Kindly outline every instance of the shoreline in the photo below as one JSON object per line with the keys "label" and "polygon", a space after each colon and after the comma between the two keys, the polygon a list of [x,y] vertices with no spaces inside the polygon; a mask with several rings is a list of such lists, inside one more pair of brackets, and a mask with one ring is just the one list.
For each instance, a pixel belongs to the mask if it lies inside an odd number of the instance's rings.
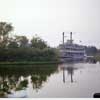
{"label": "shoreline", "polygon": [[0,65],[33,65],[38,64],[36,65],[43,64],[59,64],[61,62],[55,61],[56,62],[51,61],[41,62],[32,62],[28,61],[30,62],[24,61],[26,62],[0,62]]}

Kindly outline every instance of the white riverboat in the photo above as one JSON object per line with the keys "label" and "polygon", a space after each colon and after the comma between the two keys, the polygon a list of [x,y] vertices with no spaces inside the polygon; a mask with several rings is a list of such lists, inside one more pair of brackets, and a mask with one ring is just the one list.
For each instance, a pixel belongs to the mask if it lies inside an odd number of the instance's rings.
{"label": "white riverboat", "polygon": [[72,36],[72,32],[70,32],[70,39],[66,41],[68,42],[64,42],[64,32],[63,35],[63,44],[59,45],[60,57],[60,58],[62,62],[71,61],[81,61],[86,59],[86,56],[85,47],[82,45],[77,44],[73,43]]}

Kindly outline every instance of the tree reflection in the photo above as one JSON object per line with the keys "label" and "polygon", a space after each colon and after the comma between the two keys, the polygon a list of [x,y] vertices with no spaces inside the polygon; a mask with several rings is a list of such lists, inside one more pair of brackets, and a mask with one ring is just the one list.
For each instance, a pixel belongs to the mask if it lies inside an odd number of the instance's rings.
{"label": "tree reflection", "polygon": [[45,82],[47,79],[47,77],[43,75],[32,75],[31,79],[32,79],[33,88],[36,89],[36,90],[41,88],[44,81]]}
{"label": "tree reflection", "polygon": [[41,88],[44,82],[46,82],[48,77],[56,71],[57,71],[57,66],[50,66],[52,67],[48,66],[50,67],[44,67],[40,68],[42,67],[38,68],[38,70],[35,70],[33,74],[31,76],[32,83],[33,85],[33,89],[36,89],[37,90]]}
{"label": "tree reflection", "polygon": [[[27,88],[28,84],[28,76],[31,76],[31,82],[33,86],[33,89],[37,90],[41,88],[42,87],[44,82],[46,82],[49,76],[57,71],[57,65],[34,65],[22,66],[18,65],[20,66],[0,66],[0,97],[4,97],[8,94],[13,92],[11,91],[19,91]],[[23,77],[23,79],[20,78]]]}
{"label": "tree reflection", "polygon": [[28,81],[29,80],[25,79],[24,80],[19,82],[19,83],[16,87],[16,91],[25,89],[26,87],[27,89]]}

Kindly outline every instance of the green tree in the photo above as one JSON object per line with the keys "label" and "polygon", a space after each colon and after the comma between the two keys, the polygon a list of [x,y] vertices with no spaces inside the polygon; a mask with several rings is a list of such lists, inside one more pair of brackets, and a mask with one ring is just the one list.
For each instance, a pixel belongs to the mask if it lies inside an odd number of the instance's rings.
{"label": "green tree", "polygon": [[7,47],[10,48],[18,48],[18,44],[16,40],[17,39],[9,38],[9,42]]}
{"label": "green tree", "polygon": [[28,40],[26,36],[16,36],[16,40],[18,43],[20,48],[21,47],[28,47]]}
{"label": "green tree", "polygon": [[3,48],[7,45],[8,39],[8,34],[13,30],[13,26],[11,24],[4,22],[0,22],[0,47],[4,47]]}
{"label": "green tree", "polygon": [[33,37],[31,41],[31,47],[42,49],[47,48],[48,47],[45,41],[44,42],[41,38],[37,37]]}

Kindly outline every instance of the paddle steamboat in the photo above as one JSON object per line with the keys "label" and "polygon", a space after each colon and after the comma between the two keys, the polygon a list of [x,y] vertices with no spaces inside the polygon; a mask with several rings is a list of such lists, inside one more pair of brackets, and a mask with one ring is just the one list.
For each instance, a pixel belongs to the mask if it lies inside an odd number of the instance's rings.
{"label": "paddle steamboat", "polygon": [[63,31],[63,42],[60,46],[59,44],[60,58],[61,62],[72,61],[81,61],[86,59],[86,55],[85,48],[83,45],[75,44],[73,41],[72,36],[72,32],[70,32],[70,39],[65,42],[64,41],[64,36],[65,38],[64,33]]}

